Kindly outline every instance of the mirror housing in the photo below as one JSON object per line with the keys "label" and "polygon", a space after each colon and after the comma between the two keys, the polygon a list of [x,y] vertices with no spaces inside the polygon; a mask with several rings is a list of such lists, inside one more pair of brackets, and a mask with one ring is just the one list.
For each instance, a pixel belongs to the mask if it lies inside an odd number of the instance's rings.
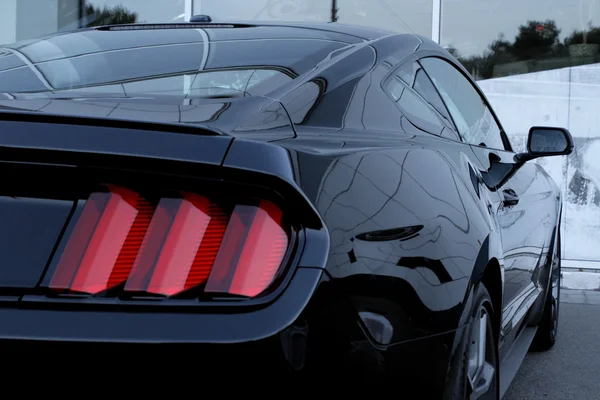
{"label": "mirror housing", "polygon": [[527,145],[527,152],[516,154],[517,161],[524,162],[542,157],[568,155],[572,153],[574,146],[573,138],[568,130],[564,128],[550,127],[533,127],[529,130]]}

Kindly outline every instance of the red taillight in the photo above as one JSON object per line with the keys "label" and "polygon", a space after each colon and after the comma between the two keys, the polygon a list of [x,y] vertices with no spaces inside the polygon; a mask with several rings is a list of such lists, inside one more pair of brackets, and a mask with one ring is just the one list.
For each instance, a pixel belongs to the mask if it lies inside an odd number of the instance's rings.
{"label": "red taillight", "polygon": [[96,294],[121,285],[124,292],[172,296],[205,285],[204,292],[255,297],[265,291],[272,283],[280,269],[289,245],[289,236],[282,223],[283,213],[274,203],[264,200],[255,205],[236,205],[229,214],[223,206],[203,196],[187,193],[178,198],[161,198],[155,208],[136,193],[125,189],[113,187],[109,193],[93,193],[86,203],[61,256],[48,287],[57,291]]}
{"label": "red taillight", "polygon": [[267,201],[262,201],[258,207],[244,206],[237,206],[227,227],[226,234],[216,259],[214,267],[206,286],[205,292],[227,293],[251,297],[258,295],[271,284],[277,273],[288,247],[288,236],[281,226],[282,213],[280,209],[272,203]]}
{"label": "red taillight", "polygon": [[84,293],[95,294],[124,283],[129,274],[153,211],[150,205],[135,193],[121,188],[112,188],[109,193],[93,193],[86,203],[60,259],[56,270],[49,285],[50,288],[61,291],[67,290]]}
{"label": "red taillight", "polygon": [[133,270],[125,286],[126,291],[169,295],[173,295],[197,286],[205,282],[208,277],[222,236],[226,221],[225,213],[205,197],[189,194],[182,199],[161,199],[137,259]]}

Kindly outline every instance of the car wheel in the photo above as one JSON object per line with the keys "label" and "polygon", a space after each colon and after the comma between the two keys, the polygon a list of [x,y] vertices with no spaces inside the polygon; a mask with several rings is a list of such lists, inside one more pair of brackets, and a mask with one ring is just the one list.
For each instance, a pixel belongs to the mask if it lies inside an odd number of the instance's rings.
{"label": "car wheel", "polygon": [[469,399],[494,400],[499,399],[498,361],[498,351],[496,339],[493,328],[494,312],[491,297],[483,284],[479,284],[474,291],[474,300],[471,307],[467,324],[461,334],[459,345],[451,363],[444,395],[444,399],[459,400]]}
{"label": "car wheel", "polygon": [[543,313],[538,329],[531,346],[531,350],[536,351],[546,351],[552,348],[555,344],[558,331],[558,327],[560,304],[561,268],[561,251],[560,230],[557,236],[556,257],[558,265],[551,270],[553,275],[549,285],[549,290],[547,290]]}

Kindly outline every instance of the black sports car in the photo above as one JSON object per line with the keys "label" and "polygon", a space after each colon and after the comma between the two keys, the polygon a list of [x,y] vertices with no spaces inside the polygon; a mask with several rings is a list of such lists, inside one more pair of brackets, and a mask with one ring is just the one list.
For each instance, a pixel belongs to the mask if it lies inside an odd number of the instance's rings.
{"label": "black sports car", "polygon": [[0,200],[0,337],[4,350],[136,349],[199,352],[198,362],[212,372],[285,373],[301,379],[338,375],[365,381],[392,382],[405,393],[419,393],[420,398],[499,398],[510,382],[530,345],[545,351],[556,341],[559,304],[561,191],[534,158],[570,154],[574,144],[565,128],[532,127],[526,153],[515,153],[491,106],[465,69],[446,51],[425,37],[333,24],[204,23],[104,26],[53,35],[0,48],[0,166],[3,178]]}

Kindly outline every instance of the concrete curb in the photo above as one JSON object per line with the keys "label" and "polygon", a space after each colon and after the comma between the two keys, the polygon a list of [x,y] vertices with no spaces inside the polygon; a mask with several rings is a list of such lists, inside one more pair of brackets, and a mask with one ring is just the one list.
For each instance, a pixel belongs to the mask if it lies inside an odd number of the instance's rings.
{"label": "concrete curb", "polygon": [[562,272],[562,282],[561,287],[566,289],[583,290],[587,290],[600,291],[600,272],[584,272],[564,269]]}

